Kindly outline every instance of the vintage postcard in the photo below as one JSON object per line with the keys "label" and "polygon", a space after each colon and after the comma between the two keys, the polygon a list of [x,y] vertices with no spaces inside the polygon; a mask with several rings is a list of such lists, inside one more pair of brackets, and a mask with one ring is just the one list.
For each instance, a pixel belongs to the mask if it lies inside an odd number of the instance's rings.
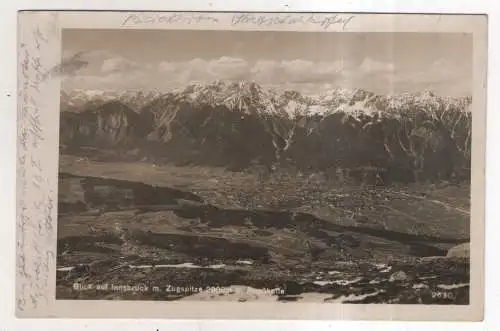
{"label": "vintage postcard", "polygon": [[423,320],[479,321],[483,315],[484,177],[486,110],[487,16],[476,15],[288,13],[142,12],[19,12],[19,57],[17,315],[21,317],[105,317],[138,318]]}

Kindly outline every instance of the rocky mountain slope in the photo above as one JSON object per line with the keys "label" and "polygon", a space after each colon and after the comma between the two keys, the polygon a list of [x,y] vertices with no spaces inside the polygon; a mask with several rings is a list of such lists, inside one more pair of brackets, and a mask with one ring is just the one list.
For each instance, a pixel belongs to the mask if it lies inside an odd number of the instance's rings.
{"label": "rocky mountain slope", "polygon": [[216,81],[209,84],[193,85],[166,93],[121,93],[110,94],[90,92],[83,96],[77,93],[77,97],[67,94],[61,95],[61,145],[64,153],[77,154],[92,148],[91,156],[105,155],[115,159],[137,159],[188,165],[219,166],[238,171],[262,166],[269,171],[280,169],[301,172],[321,172],[328,176],[356,177],[360,180],[375,180],[384,184],[397,181],[444,180],[461,177],[467,180],[470,175],[471,132],[472,116],[470,110],[471,98],[449,98],[437,96],[429,92],[391,96],[383,96],[359,89],[350,90],[336,89],[317,96],[304,96],[295,91],[282,92],[266,89],[253,82],[232,82]]}
{"label": "rocky mountain slope", "polygon": [[61,99],[61,111],[84,112],[91,105],[103,104],[107,102],[118,100],[122,102],[132,109],[138,111],[146,104],[162,95],[162,93],[158,91],[128,91],[126,90],[112,91],[86,90],[76,89],[69,92],[61,91],[60,97]]}

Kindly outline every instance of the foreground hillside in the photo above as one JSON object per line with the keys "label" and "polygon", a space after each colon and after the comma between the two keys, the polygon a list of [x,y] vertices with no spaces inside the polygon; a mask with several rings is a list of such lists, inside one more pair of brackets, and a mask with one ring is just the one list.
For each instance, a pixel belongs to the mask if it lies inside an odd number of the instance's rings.
{"label": "foreground hillside", "polygon": [[[340,186],[334,181],[314,181],[309,178],[278,173],[262,180],[256,174],[231,172],[221,168],[154,166],[146,163],[98,162],[62,155],[59,191],[57,298],[172,300],[265,300],[369,303],[382,302],[388,303],[467,304],[469,288],[469,264],[467,259],[446,257],[449,248],[469,241],[469,185],[455,186],[447,184],[380,187]],[[89,285],[108,284],[108,288],[73,288]],[[219,287],[215,292],[195,290],[207,287]],[[244,285],[246,290],[241,294],[237,285]],[[168,290],[169,286],[184,290]],[[155,285],[162,290],[151,290]]]}
{"label": "foreground hillside", "polygon": [[260,166],[272,171],[277,168],[300,172],[322,172],[331,177],[341,175],[365,182],[367,168],[382,185],[396,182],[437,181],[454,179],[463,180],[470,177],[471,125],[470,98],[446,98],[427,93],[381,96],[362,90],[335,90],[320,96],[303,96],[294,91],[279,92],[266,90],[254,83],[246,82],[235,83],[215,82],[211,84],[189,86],[184,89],[163,94],[149,94],[143,98],[129,96],[116,99],[108,97],[104,100],[90,99],[76,107],[74,101],[62,99],[61,128],[61,148],[64,153],[83,155],[98,160],[128,160],[175,164],[224,167],[234,172]]}

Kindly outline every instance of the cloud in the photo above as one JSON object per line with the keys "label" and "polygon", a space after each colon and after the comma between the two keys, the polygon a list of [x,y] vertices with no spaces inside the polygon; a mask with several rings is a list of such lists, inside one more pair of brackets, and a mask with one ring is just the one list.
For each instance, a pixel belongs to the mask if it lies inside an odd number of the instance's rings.
{"label": "cloud", "polygon": [[193,83],[203,83],[218,80],[253,80],[262,85],[293,89],[312,94],[336,87],[363,88],[377,92],[401,90],[424,90],[429,88],[439,90],[467,90],[470,80],[463,70],[454,63],[442,60],[438,60],[426,67],[410,68],[398,68],[391,62],[384,62],[368,57],[356,63],[348,59],[315,62],[306,59],[278,60],[262,59],[254,62],[238,57],[223,56],[219,58],[207,59],[195,58],[184,61],[165,61],[158,63],[137,63],[107,51],[95,51],[79,55],[82,60],[89,62],[87,67],[78,72],[78,79],[69,78],[70,85],[86,88],[101,88],[105,89],[124,88],[149,88],[168,89],[181,87]]}
{"label": "cloud", "polygon": [[394,65],[390,62],[385,62],[374,60],[369,57],[365,57],[361,64],[357,65],[349,64],[345,66],[343,72],[342,71],[343,80],[347,82],[350,81],[355,83],[369,79],[376,78],[381,79],[385,79],[394,75],[396,70]]}
{"label": "cloud", "polygon": [[[341,60],[315,62],[303,59],[283,60],[259,60],[252,63],[242,58],[225,56],[219,58],[209,59],[196,58],[185,61],[163,61],[154,66],[150,64],[140,65],[111,53],[101,52],[94,52],[86,56],[93,59],[94,68],[83,74],[88,76],[83,82],[88,85],[115,87],[120,88],[129,83],[133,87],[151,85],[152,88],[165,88],[180,87],[192,83],[200,83],[218,80],[252,80],[267,86],[280,86],[312,92],[336,85],[344,80],[347,84],[355,85],[369,75],[382,74],[393,70],[393,66],[367,59],[359,66],[349,61]],[[95,68],[95,64],[99,63],[99,68]]]}
{"label": "cloud", "polygon": [[251,63],[241,58],[222,56],[224,57],[214,59],[206,60],[198,58],[183,62],[170,62],[166,61],[159,63],[158,68],[159,72],[170,79],[178,82],[182,84],[187,84],[194,81],[211,81],[219,79],[226,80],[238,80],[243,79],[254,80],[262,84],[289,83],[302,83],[329,82],[333,80],[338,79],[342,72],[343,63],[339,61],[325,62],[314,62],[301,59],[281,61],[261,60]]}
{"label": "cloud", "polygon": [[296,60],[273,61],[265,60],[257,61],[251,70],[253,77],[256,81],[261,81],[267,83],[317,83],[334,81],[339,78],[342,73],[343,65],[342,61],[332,61],[316,62],[300,59],[294,59]]}
{"label": "cloud", "polygon": [[247,61],[240,58],[226,57],[222,57],[217,59],[206,60],[197,58],[184,62],[171,62],[163,61],[158,65],[158,69],[161,73],[169,76],[169,78],[182,84],[187,84],[193,81],[209,81],[219,79],[247,79],[250,73],[250,67]]}
{"label": "cloud", "polygon": [[63,80],[63,85],[67,88],[78,88],[101,89],[146,87],[148,83],[147,76],[152,73],[155,76],[156,67],[146,65],[142,66],[135,62],[108,51],[102,50],[96,50],[88,52],[80,52],[64,51],[63,58],[71,58],[77,55],[78,60],[83,61],[87,64],[84,68],[79,70],[76,76],[67,78]]}
{"label": "cloud", "polygon": [[96,89],[100,90],[121,89],[147,88],[151,88],[150,83],[150,75],[146,72],[136,70],[131,72],[122,72],[116,71],[106,75],[79,75],[66,80],[63,83],[63,87],[66,89],[81,88]]}
{"label": "cloud", "polygon": [[219,79],[237,79],[242,78],[249,75],[251,69],[248,63],[243,59],[224,56],[218,59],[209,61],[208,64],[208,72],[215,77],[219,77]]}
{"label": "cloud", "polygon": [[280,81],[286,80],[284,67],[279,63],[275,61],[265,60],[260,60],[255,63],[250,70],[250,76],[256,81],[260,82],[264,84],[272,84],[277,83]]}
{"label": "cloud", "polygon": [[63,60],[70,59],[76,56],[78,60],[88,63],[88,64],[85,70],[79,74],[92,76],[105,75],[118,71],[128,71],[138,69],[140,68],[136,63],[117,54],[104,50],[94,50],[89,52],[66,50],[62,53]]}
{"label": "cloud", "polygon": [[176,70],[176,66],[175,64],[171,62],[163,61],[164,62],[160,62],[158,66],[158,70],[161,72],[167,72],[165,73],[175,72]]}
{"label": "cloud", "polygon": [[119,55],[105,50],[81,51],[70,51],[66,50],[68,51],[63,52],[63,58],[69,58],[77,55],[78,59],[89,63],[88,69],[90,74],[98,74],[101,70],[101,68],[104,62],[109,59],[123,58]]}
{"label": "cloud", "polygon": [[127,71],[134,70],[138,68],[136,64],[133,62],[126,59],[122,57],[116,57],[114,58],[109,58],[104,60],[101,66],[101,72],[105,74],[116,72],[122,72]]}
{"label": "cloud", "polygon": [[382,62],[374,60],[366,56],[359,68],[362,73],[373,73],[377,72],[390,73],[394,72],[395,70],[394,64],[391,62]]}

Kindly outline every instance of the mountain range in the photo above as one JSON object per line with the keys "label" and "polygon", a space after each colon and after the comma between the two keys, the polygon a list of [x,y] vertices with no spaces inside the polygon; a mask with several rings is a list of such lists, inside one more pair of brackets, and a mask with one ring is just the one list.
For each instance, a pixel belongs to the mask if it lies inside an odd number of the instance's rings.
{"label": "mountain range", "polygon": [[157,91],[115,91],[111,92],[80,90],[61,93],[61,115],[60,140],[63,153],[80,153],[91,150],[91,156],[106,155],[114,159],[153,160],[157,162],[171,162],[181,165],[221,166],[237,172],[261,165],[273,171],[279,168],[304,172],[338,173],[339,169],[354,173],[359,169],[375,169],[383,182],[435,180],[448,180],[458,176],[466,178],[470,175],[471,132],[472,116],[470,109],[472,99],[468,97],[455,98],[438,96],[430,92],[394,95],[380,95],[361,89],[336,89],[316,95],[303,95],[294,90],[282,91],[265,88],[254,82],[217,81],[207,84],[195,84],[165,93]]}

